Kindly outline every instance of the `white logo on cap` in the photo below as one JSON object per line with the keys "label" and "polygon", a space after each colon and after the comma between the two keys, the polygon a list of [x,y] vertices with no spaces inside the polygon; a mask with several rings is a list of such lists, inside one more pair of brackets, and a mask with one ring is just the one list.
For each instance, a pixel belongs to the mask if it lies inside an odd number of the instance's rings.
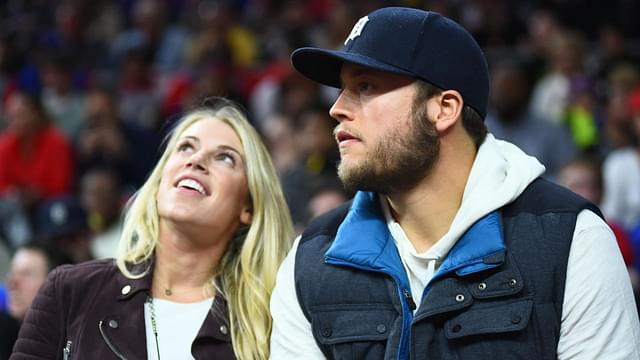
{"label": "white logo on cap", "polygon": [[56,225],[60,225],[66,222],[69,214],[67,208],[63,203],[58,202],[54,204],[53,204],[51,208],[50,209],[50,214],[49,214],[52,222]]}
{"label": "white logo on cap", "polygon": [[351,32],[345,41],[344,44],[345,45],[350,41],[348,40],[353,40],[357,37],[360,36],[364,27],[369,20],[368,16],[367,16],[360,18],[356,24],[354,26]]}

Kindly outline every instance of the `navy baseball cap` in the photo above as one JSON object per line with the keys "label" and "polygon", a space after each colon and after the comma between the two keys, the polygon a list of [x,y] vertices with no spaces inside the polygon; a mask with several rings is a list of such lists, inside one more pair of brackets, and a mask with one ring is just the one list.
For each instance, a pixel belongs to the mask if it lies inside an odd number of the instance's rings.
{"label": "navy baseball cap", "polygon": [[333,87],[341,88],[340,73],[342,63],[347,62],[378,70],[419,78],[443,90],[455,90],[461,93],[463,100],[484,118],[486,114],[489,89],[489,79],[487,62],[481,49],[470,33],[457,23],[437,13],[410,8],[398,7],[386,7],[372,12],[358,21],[345,41],[341,50],[334,50],[306,47],[295,50],[291,57],[292,65],[303,75],[319,83]]}
{"label": "navy baseball cap", "polygon": [[42,240],[55,239],[82,233],[89,231],[86,212],[79,202],[75,198],[67,197],[61,197],[46,201],[37,210],[36,222],[37,232],[39,236]]}

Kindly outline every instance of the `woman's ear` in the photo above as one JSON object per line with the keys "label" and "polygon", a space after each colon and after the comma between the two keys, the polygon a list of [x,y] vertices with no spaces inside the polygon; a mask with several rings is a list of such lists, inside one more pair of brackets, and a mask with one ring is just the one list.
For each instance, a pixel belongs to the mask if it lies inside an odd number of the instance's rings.
{"label": "woman's ear", "polygon": [[432,117],[434,125],[439,133],[445,132],[449,129],[453,127],[460,117],[461,115],[464,104],[462,97],[458,91],[452,90],[445,90],[439,95],[434,97],[435,103],[435,115]]}
{"label": "woman's ear", "polygon": [[250,204],[246,204],[241,211],[240,217],[240,221],[243,225],[247,225],[251,224],[252,220],[252,208]]}

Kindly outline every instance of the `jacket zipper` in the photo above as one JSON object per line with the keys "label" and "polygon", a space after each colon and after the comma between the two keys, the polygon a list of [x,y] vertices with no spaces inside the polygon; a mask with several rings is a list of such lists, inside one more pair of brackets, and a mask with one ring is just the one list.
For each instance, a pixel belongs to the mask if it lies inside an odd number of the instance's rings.
{"label": "jacket zipper", "polygon": [[112,352],[120,359],[122,360],[126,360],[126,359],[121,353],[117,351],[111,342],[106,335],[103,329],[103,322],[102,319],[99,323],[99,330],[103,339]]}
{"label": "jacket zipper", "polygon": [[70,360],[70,358],[72,342],[71,340],[68,340],[64,349],[63,350],[63,360]]}

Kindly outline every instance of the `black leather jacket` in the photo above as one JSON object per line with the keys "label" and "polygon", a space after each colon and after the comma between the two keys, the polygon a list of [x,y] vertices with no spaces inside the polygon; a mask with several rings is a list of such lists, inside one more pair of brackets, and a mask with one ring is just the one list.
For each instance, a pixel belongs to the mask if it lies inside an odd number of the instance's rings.
{"label": "black leather jacket", "polygon": [[[138,279],[128,279],[118,270],[114,260],[97,260],[75,265],[64,265],[52,271],[40,290],[29,311],[21,328],[19,336],[10,359],[147,359],[147,351],[144,312],[144,305],[151,287],[152,273]],[[217,296],[212,307],[223,311],[210,311],[192,345],[192,353],[195,359],[235,359],[228,330],[227,318],[220,318],[219,313],[227,314],[225,301]]]}

